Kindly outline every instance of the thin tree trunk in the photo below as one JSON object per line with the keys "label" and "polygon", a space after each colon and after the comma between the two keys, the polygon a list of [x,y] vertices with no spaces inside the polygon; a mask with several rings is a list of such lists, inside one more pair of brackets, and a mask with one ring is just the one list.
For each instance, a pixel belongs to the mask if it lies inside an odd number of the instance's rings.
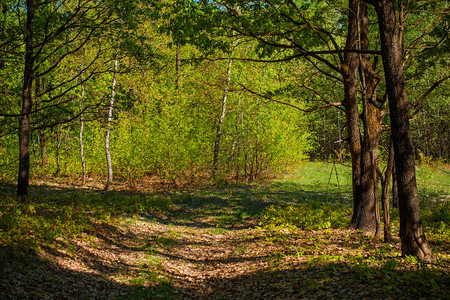
{"label": "thin tree trunk", "polygon": [[[47,164],[47,148],[46,141],[45,130],[43,127],[42,129],[38,129],[38,138],[41,157],[41,162],[37,161],[37,156],[36,159],[37,167],[39,167],[39,162],[44,168]],[[36,77],[34,83],[35,81],[35,93],[34,97],[35,101],[34,102],[36,112],[39,108],[39,97],[38,99],[41,90],[41,86],[42,82],[40,77]]]}
{"label": "thin tree trunk", "polygon": [[342,165],[344,162],[344,154],[342,148],[342,142],[341,123],[341,111],[339,108],[337,111],[338,135],[338,145],[339,157],[339,161]]}
{"label": "thin tree trunk", "polygon": [[[212,179],[215,180],[218,167],[219,159],[220,141],[222,133],[222,129],[224,121],[226,115],[227,101],[229,91],[231,83],[232,59],[230,59],[227,66],[226,77],[224,84],[224,88],[222,100],[222,107],[221,112],[217,126],[216,134],[213,152],[212,176]],[[235,46],[238,42],[238,40],[232,43],[233,50]],[[234,54],[232,50],[231,56]]]}
{"label": "thin tree trunk", "polygon": [[213,153],[212,177],[214,181],[215,179],[218,167],[219,158],[220,142],[222,131],[223,123],[225,118],[227,105],[227,99],[231,81],[231,74],[232,60],[230,59],[227,66],[227,75],[226,80],[224,84],[224,88],[222,100],[222,107],[221,112],[217,126],[216,134]]}
{"label": "thin tree trunk", "polygon": [[[84,186],[86,182],[86,167],[84,153],[83,135],[84,127],[83,105],[83,102],[85,94],[85,89],[83,81],[83,76],[81,75],[81,86],[80,107],[80,128],[79,135],[80,151],[80,155],[82,167],[82,186]],[[82,69],[85,68],[83,64]]]}
{"label": "thin tree trunk", "polygon": [[27,201],[28,197],[29,179],[30,155],[30,150],[29,143],[31,130],[30,121],[31,123],[32,100],[33,70],[34,62],[35,58],[33,54],[34,42],[34,26],[36,6],[36,2],[33,0],[27,0],[26,4],[27,12],[27,20],[25,38],[25,62],[23,86],[22,97],[22,107],[19,125],[19,170],[18,175],[17,198],[18,201],[23,202]]}
{"label": "thin tree trunk", "polygon": [[390,142],[389,157],[388,162],[384,176],[382,179],[382,197],[381,199],[383,207],[384,225],[384,242],[387,243],[392,241],[392,236],[390,224],[390,217],[389,194],[389,190],[390,178],[393,170],[394,162],[394,150],[392,140]]}
{"label": "thin tree trunk", "polygon": [[69,150],[70,134],[70,127],[72,126],[68,125],[67,128],[65,139],[64,150],[65,148],[65,155],[66,163],[69,156]]}
{"label": "thin tree trunk", "polygon": [[62,124],[60,124],[59,129],[59,133],[57,147],[56,151],[57,169],[55,172],[54,176],[55,176],[59,175],[60,171],[60,149],[62,141],[63,132],[63,128]]}
{"label": "thin tree trunk", "polygon": [[48,162],[47,147],[47,139],[45,131],[45,129],[41,129],[39,132],[41,148],[41,162],[44,168],[46,166]]}
{"label": "thin tree trunk", "polygon": [[409,119],[409,106],[403,73],[402,64],[401,40],[399,33],[399,27],[397,23],[395,9],[395,0],[380,0],[378,1],[371,1],[374,5],[378,18],[378,22],[380,34],[382,55],[386,85],[389,101],[392,136],[394,147],[395,163],[398,182],[399,209],[400,215],[400,235],[402,246],[402,255],[412,255],[422,259],[433,259],[431,250],[426,239],[420,216],[419,201],[416,182],[415,171],[414,150],[410,134]]}
{"label": "thin tree trunk", "polygon": [[323,111],[322,126],[322,143],[323,155],[323,159],[326,160],[328,159],[330,154],[327,148],[328,142],[326,134],[326,128],[327,122],[326,113],[327,112]]}
{"label": "thin tree trunk", "polygon": [[82,167],[82,186],[84,186],[86,182],[86,167],[84,153],[83,135],[84,127],[84,123],[83,114],[81,114],[80,117],[80,130],[79,134],[80,150],[80,155]]}
{"label": "thin tree trunk", "polygon": [[112,121],[113,111],[115,99],[115,90],[117,78],[118,62],[118,49],[115,55],[114,70],[111,91],[110,103],[108,113],[108,120],[107,127],[105,135],[105,149],[107,164],[107,181],[104,189],[109,190],[113,180],[113,175],[111,158],[110,149],[110,134]]}

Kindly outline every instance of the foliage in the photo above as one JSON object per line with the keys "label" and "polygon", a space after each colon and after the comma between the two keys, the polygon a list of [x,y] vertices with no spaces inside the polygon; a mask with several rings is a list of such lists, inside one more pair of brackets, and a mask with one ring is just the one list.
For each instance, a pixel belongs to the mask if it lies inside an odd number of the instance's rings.
{"label": "foliage", "polygon": [[112,194],[83,195],[77,192],[73,192],[65,195],[61,194],[37,199],[31,204],[22,204],[17,202],[11,197],[2,196],[0,204],[1,211],[0,226],[0,242],[4,246],[27,250],[37,248],[46,244],[52,244],[58,241],[76,238],[81,238],[83,233],[95,232],[96,223],[114,223],[125,214],[135,215],[142,212],[156,212],[168,209],[171,204],[167,199],[136,196],[125,197]]}
{"label": "foliage", "polygon": [[262,216],[262,223],[264,228],[281,227],[308,230],[317,230],[331,228],[342,228],[349,225],[347,217],[349,213],[348,207],[340,205],[310,204],[303,204],[305,205],[281,207],[271,206],[265,210]]}

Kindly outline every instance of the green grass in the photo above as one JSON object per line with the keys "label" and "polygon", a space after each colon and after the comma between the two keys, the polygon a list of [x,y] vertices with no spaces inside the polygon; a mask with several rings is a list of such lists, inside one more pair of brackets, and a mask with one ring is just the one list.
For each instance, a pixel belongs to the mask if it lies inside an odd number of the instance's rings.
{"label": "green grass", "polygon": [[[19,204],[12,196],[0,195],[0,243],[4,246],[28,248],[38,247],[42,243],[51,243],[57,238],[72,238],[93,230],[93,226],[99,222],[113,222],[124,217],[141,216],[156,222],[161,221],[162,216],[169,217],[168,221],[177,225],[192,225],[207,217],[211,219],[213,228],[230,228],[247,220],[257,219],[267,226],[291,226],[308,230],[346,227],[349,221],[346,217],[351,214],[351,169],[347,166],[318,162],[308,162],[301,166],[297,172],[284,179],[269,184],[236,186],[224,188],[208,188],[185,192],[176,192],[164,195],[123,192],[103,192],[88,190],[55,189],[47,186],[33,187],[31,191],[32,199],[31,204]],[[449,236],[449,207],[448,203],[450,180],[448,171],[434,166],[420,165],[417,172],[419,190],[424,224],[432,234]],[[399,213],[394,209],[392,213],[394,226]]]}
{"label": "green grass", "polygon": [[164,210],[168,210],[172,204],[169,198],[160,196],[150,197],[146,195],[129,195],[113,192],[109,193],[93,192],[82,193],[78,191],[47,191],[45,187],[35,187],[36,193],[34,193],[29,204],[16,203],[15,197],[0,195],[0,244],[7,247],[30,248],[39,248],[40,244],[50,243],[57,238],[72,238],[80,236],[84,232],[92,232],[96,223],[112,223],[125,216],[132,216],[144,212],[148,214],[156,214]]}

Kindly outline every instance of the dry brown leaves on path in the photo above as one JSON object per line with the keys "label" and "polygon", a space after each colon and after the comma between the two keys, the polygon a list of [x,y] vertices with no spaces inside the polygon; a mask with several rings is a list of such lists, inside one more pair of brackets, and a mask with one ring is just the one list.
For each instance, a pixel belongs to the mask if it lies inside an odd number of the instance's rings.
{"label": "dry brown leaves on path", "polygon": [[[330,229],[318,231],[309,231],[278,229],[267,230],[256,227],[251,223],[221,228],[209,220],[203,220],[201,228],[193,224],[176,225],[139,216],[110,223],[97,223],[93,232],[85,232],[81,238],[68,242],[57,240],[52,246],[44,247],[35,254],[20,254],[6,251],[0,258],[0,299],[153,299],[157,298],[190,299],[348,299],[396,297],[409,290],[408,298],[415,293],[407,288],[408,284],[430,285],[428,296],[436,298],[448,296],[441,288],[449,285],[448,267],[436,272],[429,268],[429,277],[420,277],[414,264],[398,258],[398,241],[391,245],[382,245],[365,236],[353,231],[342,229]],[[381,256],[393,257],[389,260],[375,260]]]}

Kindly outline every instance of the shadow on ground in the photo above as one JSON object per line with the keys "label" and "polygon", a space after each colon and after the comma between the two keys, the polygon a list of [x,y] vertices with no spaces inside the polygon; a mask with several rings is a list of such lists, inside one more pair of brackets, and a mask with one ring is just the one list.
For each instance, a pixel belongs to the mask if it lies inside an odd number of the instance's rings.
{"label": "shadow on ground", "polygon": [[[168,225],[182,226],[194,230],[223,228],[234,233],[254,227],[254,221],[268,206],[311,203],[351,205],[348,195],[335,190],[314,191],[314,186],[305,186],[293,183],[274,184],[263,187],[249,186],[226,187],[221,189],[213,188],[187,192],[172,191],[158,194],[124,190],[104,192],[96,189],[44,185],[32,186],[30,190],[35,208],[35,216],[55,220],[71,213],[88,216],[78,219],[86,223],[82,233],[97,237],[100,243],[118,256],[124,251],[151,255],[184,265],[191,264],[213,268],[220,265],[244,264],[250,267],[228,276],[224,273],[194,279],[181,277],[168,267],[157,271],[146,262],[137,265],[101,257],[86,247],[61,243],[62,251],[53,245],[40,247],[54,258],[62,257],[67,264],[76,260],[86,266],[86,272],[72,270],[54,262],[46,260],[32,252],[21,252],[8,248],[0,248],[0,299],[152,299],[156,298],[179,299],[297,299],[301,298],[348,299],[399,297],[412,298],[450,298],[449,292],[444,289],[450,285],[449,276],[441,271],[425,268],[404,272],[391,266],[371,266],[362,259],[360,264],[350,264],[325,260],[321,261],[315,260],[316,250],[315,240],[282,252],[242,253],[238,251],[243,243],[238,235],[234,240],[219,234],[224,240],[220,241],[212,232],[204,241],[156,233],[144,239],[109,222],[106,216],[136,216],[142,220],[163,226]],[[236,253],[221,257],[209,256],[204,252],[203,257],[192,255],[192,249],[197,249],[200,256],[204,247],[213,246],[216,241],[223,242],[213,251],[222,251],[233,248]],[[365,241],[354,238],[348,242],[340,241],[329,242],[330,247],[359,250]],[[14,199],[15,186],[0,183],[0,197]],[[279,255],[294,256],[297,249],[302,249],[304,257],[291,265]],[[262,243],[266,237],[257,236],[246,239],[245,243],[257,244]],[[138,278],[133,282],[116,280],[121,276]],[[171,281],[157,279],[163,272]],[[259,268],[251,269],[251,264],[264,264]],[[125,242],[142,239],[140,244]],[[8,208],[8,201],[3,201],[2,208]],[[188,252],[178,251],[183,248]]]}
{"label": "shadow on ground", "polygon": [[202,299],[385,299],[389,298],[394,299],[402,298],[407,299],[422,298],[431,299],[447,299],[450,295],[446,289],[449,285],[450,281],[447,274],[440,272],[431,272],[424,277],[417,272],[408,273],[408,277],[403,274],[389,274],[396,278],[381,274],[379,270],[374,268],[366,268],[363,273],[359,270],[341,263],[329,263],[322,266],[299,267],[290,269],[267,271],[262,271],[252,274],[238,276],[231,278],[212,278],[205,280],[199,288],[188,288],[180,290],[181,298]]}
{"label": "shadow on ground", "polygon": [[[247,228],[253,226],[252,220],[260,215],[268,207],[274,205],[292,205],[309,203],[322,204],[337,204],[350,205],[349,195],[337,192],[317,191],[308,190],[309,186],[304,186],[291,182],[281,184],[277,183],[265,186],[233,186],[221,188],[214,187],[184,192],[174,190],[163,193],[148,193],[130,190],[121,190],[105,191],[97,189],[77,187],[64,187],[53,185],[34,185],[30,187],[31,200],[35,204],[45,204],[44,211],[50,205],[54,205],[59,208],[70,207],[77,209],[85,208],[92,214],[105,212],[116,215],[138,214],[142,217],[165,224],[170,224],[201,228],[214,228],[221,227],[229,229]],[[7,196],[13,199],[15,194],[15,186],[8,184],[0,184],[0,196]],[[47,216],[51,213],[47,210],[42,212]]]}
{"label": "shadow on ground", "polygon": [[43,259],[32,253],[19,253],[10,249],[0,248],[0,298],[3,299],[138,299],[171,298],[172,291],[172,287],[163,283],[156,284],[150,287],[137,284],[133,285],[120,283],[110,279],[104,274],[97,274],[93,272],[79,272],[64,268],[48,260]]}

